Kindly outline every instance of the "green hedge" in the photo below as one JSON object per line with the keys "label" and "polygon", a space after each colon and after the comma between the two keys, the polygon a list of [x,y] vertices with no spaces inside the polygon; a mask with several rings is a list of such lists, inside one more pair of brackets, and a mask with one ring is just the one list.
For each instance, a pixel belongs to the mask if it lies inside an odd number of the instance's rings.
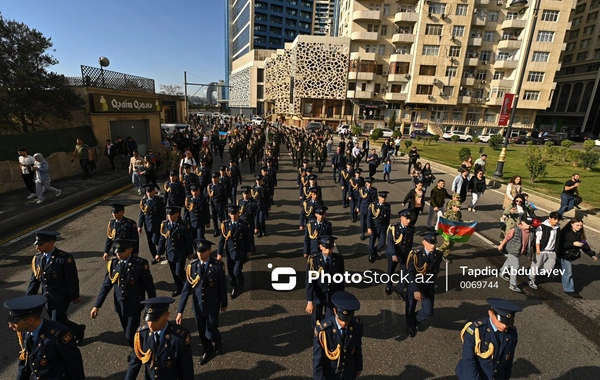
{"label": "green hedge", "polygon": [[91,147],[98,145],[91,126],[82,126],[65,129],[49,130],[34,132],[11,135],[4,135],[0,137],[0,161],[17,161],[18,158],[17,149],[23,147],[27,149],[28,154],[42,153],[45,157],[55,152],[73,152],[77,138],[83,139],[84,143]]}

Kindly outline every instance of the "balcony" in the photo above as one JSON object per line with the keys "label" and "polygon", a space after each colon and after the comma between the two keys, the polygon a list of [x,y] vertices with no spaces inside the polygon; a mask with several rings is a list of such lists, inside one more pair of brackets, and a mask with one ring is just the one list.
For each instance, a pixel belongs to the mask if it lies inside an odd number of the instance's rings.
{"label": "balcony", "polygon": [[356,99],[369,99],[373,98],[373,91],[359,91],[361,90],[356,91],[350,90],[351,91],[347,91],[347,98]]}
{"label": "balcony", "polygon": [[518,66],[518,61],[514,60],[497,60],[494,64],[494,69],[516,69]]}
{"label": "balcony", "polygon": [[395,14],[394,21],[396,23],[415,23],[417,22],[419,18],[419,14],[415,12],[399,12]]}
{"label": "balcony", "polygon": [[360,80],[367,81],[374,80],[375,78],[375,73],[369,72],[359,72],[357,76],[357,72],[349,72],[348,75],[348,80]]}
{"label": "balcony", "polygon": [[458,96],[457,103],[460,104],[470,104],[471,102],[471,96]]}
{"label": "balcony", "polygon": [[362,10],[360,11],[355,11],[353,14],[353,20],[356,21],[360,21],[364,20],[369,21],[381,21],[381,11],[376,11]]}
{"label": "balcony", "polygon": [[462,78],[461,84],[467,86],[473,86],[475,83],[475,78],[473,77]]}
{"label": "balcony", "polygon": [[390,63],[395,62],[412,62],[413,56],[409,54],[392,54],[390,57]]}
{"label": "balcony", "polygon": [[524,29],[526,26],[527,20],[516,19],[513,19],[509,20],[504,20],[501,25],[501,29],[505,30],[506,29]]}
{"label": "balcony", "polygon": [[468,41],[468,45],[473,46],[480,47],[482,44],[482,38],[480,37],[470,37]]}
{"label": "balcony", "polygon": [[500,106],[502,105],[503,97],[494,97],[490,98],[486,98],[486,104],[489,105],[496,106]]}
{"label": "balcony", "polygon": [[379,37],[377,32],[353,32],[351,35],[351,40],[354,41],[377,41]]}
{"label": "balcony", "polygon": [[415,42],[415,35],[413,34],[401,34],[397,33],[393,35],[392,39],[392,43],[397,44],[411,44]]}
{"label": "balcony", "polygon": [[388,92],[387,94],[386,92],[384,99],[387,101],[406,101],[407,97],[407,94],[405,93],[394,93]]}
{"label": "balcony", "polygon": [[490,82],[490,87],[494,87],[512,89],[514,82],[514,80],[504,79],[495,79]]}
{"label": "balcony", "polygon": [[409,74],[394,74],[390,73],[388,76],[388,82],[399,82],[404,83],[408,82],[410,77]]}
{"label": "balcony", "polygon": [[478,58],[474,57],[470,57],[472,58],[465,58],[464,64],[466,65],[464,66],[477,66],[478,64]]}
{"label": "balcony", "polygon": [[369,53],[365,52],[354,52],[350,53],[350,60],[355,60],[360,58],[363,61],[375,61],[376,59],[376,53],[372,52]]}
{"label": "balcony", "polygon": [[515,39],[505,39],[498,42],[498,49],[501,50],[517,50],[521,47],[522,43],[523,42]]}
{"label": "balcony", "polygon": [[490,1],[491,0],[476,0],[476,5],[489,5]]}
{"label": "balcony", "polygon": [[485,26],[486,24],[486,18],[485,16],[481,16],[476,14],[476,15],[473,16],[471,24],[475,26]]}

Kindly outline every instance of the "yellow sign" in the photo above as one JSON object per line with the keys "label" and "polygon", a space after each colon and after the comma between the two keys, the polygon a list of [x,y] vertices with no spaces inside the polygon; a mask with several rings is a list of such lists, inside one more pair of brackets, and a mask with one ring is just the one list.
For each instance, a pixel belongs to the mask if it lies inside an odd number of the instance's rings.
{"label": "yellow sign", "polygon": [[92,101],[93,107],[92,112],[101,113],[136,113],[159,112],[163,109],[161,103],[160,99],[139,97],[129,97],[105,95],[96,95],[92,95]]}

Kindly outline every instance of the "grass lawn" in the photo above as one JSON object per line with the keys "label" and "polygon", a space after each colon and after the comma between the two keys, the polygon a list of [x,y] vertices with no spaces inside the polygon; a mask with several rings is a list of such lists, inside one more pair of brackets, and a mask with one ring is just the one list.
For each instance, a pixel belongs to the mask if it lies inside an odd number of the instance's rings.
{"label": "grass lawn", "polygon": [[[547,162],[547,176],[539,177],[532,183],[529,179],[529,173],[525,166],[525,147],[515,147],[508,145],[507,154],[503,172],[504,176],[502,182],[507,182],[513,175],[521,175],[524,186],[529,191],[533,190],[556,197],[560,197],[564,184],[575,171],[581,175],[582,184],[580,188],[580,194],[586,203],[594,208],[600,208],[600,169],[596,168],[592,171],[586,171],[582,168],[573,166],[568,162],[557,166],[552,162]],[[410,140],[418,149],[423,164],[429,161],[442,163],[446,165],[458,168],[461,163],[458,153],[461,148],[466,147],[470,149],[474,160],[479,157],[479,149],[483,147],[485,152],[488,156],[487,161],[487,177],[492,179],[500,151],[493,151],[488,144],[478,143],[478,144],[459,142],[461,143],[446,143],[440,142],[427,145],[422,141]],[[403,140],[401,152],[407,153],[409,149],[405,149]]]}

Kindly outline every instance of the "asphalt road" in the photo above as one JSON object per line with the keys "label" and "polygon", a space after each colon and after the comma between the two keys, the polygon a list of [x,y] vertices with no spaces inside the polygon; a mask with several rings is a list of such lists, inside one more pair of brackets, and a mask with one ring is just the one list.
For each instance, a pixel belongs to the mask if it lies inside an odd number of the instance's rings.
{"label": "asphalt road", "polygon": [[[385,296],[383,285],[353,284],[347,288],[361,300],[359,315],[365,323],[363,378],[375,380],[398,379],[452,379],[461,353],[460,331],[466,321],[487,316],[485,298],[494,296],[511,299],[525,309],[515,317],[520,334],[513,370],[513,379],[598,379],[600,346],[600,286],[596,281],[600,275],[598,265],[585,256],[574,265],[576,287],[585,298],[576,301],[563,294],[559,279],[539,281],[540,290],[529,290],[520,277],[525,294],[514,294],[502,279],[492,276],[473,277],[461,273],[461,266],[472,268],[499,268],[505,259],[489,242],[498,242],[501,194],[491,191],[486,192],[476,214],[463,210],[464,219],[478,219],[478,234],[469,243],[457,244],[453,250],[454,262],[442,270],[438,279],[435,314],[430,320],[429,328],[414,338],[407,337],[405,331],[404,304],[394,296]],[[267,223],[268,236],[257,240],[257,253],[245,267],[250,289],[231,302],[228,311],[220,315],[225,353],[201,368],[198,363],[202,350],[188,302],[183,324],[194,332],[192,340],[197,379],[310,379],[312,374],[312,329],[309,316],[305,314],[304,283],[305,264],[302,258],[302,234],[298,229],[299,204],[294,171],[283,153],[276,200]],[[69,310],[72,321],[87,324],[86,340],[81,348],[88,379],[122,379],[127,368],[126,357],[129,351],[111,302],[107,300],[97,320],[90,320],[89,313],[106,272],[106,264],[101,258],[107,220],[111,217],[109,203],[116,201],[129,205],[125,215],[137,219],[139,198],[133,189],[117,195],[104,203],[49,226],[63,235],[57,247],[73,253],[78,266],[83,301]],[[367,262],[367,242],[358,239],[359,225],[350,222],[348,210],[341,207],[340,189],[332,182],[330,168],[321,177],[320,184],[338,242],[338,248],[345,258],[347,270],[359,273],[369,269],[380,273],[386,270],[386,261],[381,257],[374,265]],[[0,248],[0,302],[24,294],[31,273],[30,262],[35,253],[32,236]],[[6,328],[0,330],[0,379],[15,378],[19,349],[15,333]],[[394,184],[374,183],[376,188],[389,191],[393,215],[401,209],[400,201],[411,187],[404,164],[396,164],[392,176]],[[271,289],[269,264],[296,268],[298,280],[294,291],[278,292]],[[151,266],[159,295],[168,296],[173,289],[171,276],[167,265]],[[589,232],[588,240],[592,246],[600,249],[599,235]],[[474,280],[487,281],[485,289],[466,289]],[[145,237],[141,236],[141,256],[150,259]],[[424,231],[427,214],[418,218],[417,231]],[[248,169],[243,165],[244,184],[250,184]],[[435,173],[436,177],[450,181],[451,176]]]}

